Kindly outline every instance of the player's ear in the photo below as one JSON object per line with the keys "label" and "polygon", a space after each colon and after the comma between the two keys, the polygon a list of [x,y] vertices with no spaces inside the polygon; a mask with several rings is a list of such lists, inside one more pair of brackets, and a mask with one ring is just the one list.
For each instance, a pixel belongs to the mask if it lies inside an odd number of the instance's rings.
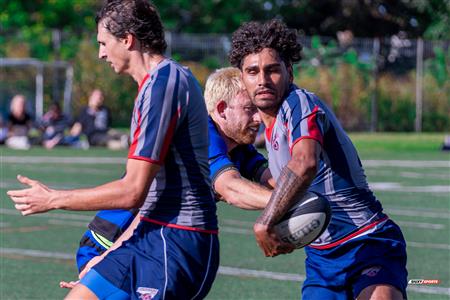
{"label": "player's ear", "polygon": [[125,38],[122,39],[122,41],[127,48],[128,50],[135,46],[136,39],[132,34],[128,33],[127,33],[125,37]]}
{"label": "player's ear", "polygon": [[292,83],[294,79],[293,70],[292,64],[291,64],[287,66],[287,70],[289,77],[289,83]]}
{"label": "player's ear", "polygon": [[225,111],[227,107],[228,106],[226,102],[222,100],[219,100],[216,105],[216,108],[217,112],[221,118],[226,118],[225,113]]}

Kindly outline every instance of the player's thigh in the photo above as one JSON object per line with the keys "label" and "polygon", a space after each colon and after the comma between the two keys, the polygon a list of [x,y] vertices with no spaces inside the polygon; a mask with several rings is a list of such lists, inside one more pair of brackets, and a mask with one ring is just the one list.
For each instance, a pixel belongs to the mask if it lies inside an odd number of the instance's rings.
{"label": "player's thigh", "polygon": [[91,290],[82,284],[76,284],[73,289],[71,289],[67,296],[66,294],[65,300],[77,300],[81,299],[88,300],[97,300],[98,298]]}
{"label": "player's thigh", "polygon": [[339,288],[313,285],[303,287],[302,294],[302,300],[315,300],[319,299],[336,300],[347,300],[352,298],[351,293],[344,289]]}
{"label": "player's thigh", "polygon": [[367,287],[363,289],[359,295],[357,296],[357,300],[400,300],[404,299],[401,291],[393,286],[385,284],[378,284],[372,285]]}

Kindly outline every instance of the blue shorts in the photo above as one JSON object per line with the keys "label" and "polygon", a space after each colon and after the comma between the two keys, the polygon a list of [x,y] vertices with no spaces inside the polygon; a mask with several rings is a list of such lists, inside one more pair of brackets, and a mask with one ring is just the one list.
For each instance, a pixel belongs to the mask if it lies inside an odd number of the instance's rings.
{"label": "blue shorts", "polygon": [[134,234],[129,240],[123,243],[121,247],[111,252],[84,277],[80,282],[87,287],[101,299],[125,299],[129,298],[136,299],[202,299],[207,295],[213,283],[219,264],[219,243],[217,234],[213,234],[174,228],[141,221]]}
{"label": "blue shorts", "polygon": [[402,292],[404,298],[406,299],[407,274],[406,265],[406,243],[399,227],[392,220],[387,220],[382,226],[373,232],[350,240],[333,248],[320,250],[309,247],[304,248],[307,255],[305,263],[306,271],[306,279],[303,285],[302,294],[302,299],[306,300],[311,299],[355,299],[365,287],[376,284],[385,284],[393,286]]}
{"label": "blue shorts", "polygon": [[93,232],[91,230],[87,230],[82,237],[80,241],[80,246],[76,254],[76,260],[78,271],[81,272],[85,266],[91,259],[104,253],[107,249],[104,244],[99,243],[97,239],[93,236]]}

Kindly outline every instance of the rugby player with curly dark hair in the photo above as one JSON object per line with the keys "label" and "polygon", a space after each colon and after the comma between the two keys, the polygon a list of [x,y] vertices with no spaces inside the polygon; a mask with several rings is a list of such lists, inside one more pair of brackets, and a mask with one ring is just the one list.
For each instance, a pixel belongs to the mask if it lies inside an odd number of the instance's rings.
{"label": "rugby player with curly dark hair", "polygon": [[251,22],[243,25],[233,34],[229,58],[232,65],[241,69],[244,84],[266,127],[265,135],[270,171],[277,182],[269,203],[254,225],[255,238],[266,256],[274,256],[287,253],[292,250],[275,235],[273,228],[296,200],[307,191],[319,193],[328,199],[332,208],[332,219],[326,231],[316,240],[306,248],[306,279],[303,286],[302,299],[406,299],[406,244],[400,228],[384,214],[382,206],[369,187],[355,147],[331,110],[314,94],[293,84],[293,65],[301,59],[301,48],[296,31],[287,27],[282,21],[274,19],[264,23]]}

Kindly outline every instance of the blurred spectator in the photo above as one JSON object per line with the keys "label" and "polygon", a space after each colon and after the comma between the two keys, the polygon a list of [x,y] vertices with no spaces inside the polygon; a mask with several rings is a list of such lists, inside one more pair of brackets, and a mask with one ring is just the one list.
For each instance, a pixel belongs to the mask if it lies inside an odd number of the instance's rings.
{"label": "blurred spectator", "polygon": [[0,144],[4,144],[7,137],[7,133],[8,131],[6,125],[4,121],[3,115],[4,114],[0,113]]}
{"label": "blurred spectator", "polygon": [[28,136],[29,131],[32,127],[32,120],[30,115],[26,111],[26,99],[24,95],[18,94],[12,98],[10,106],[10,111],[8,116],[7,125],[8,132],[6,141],[6,145],[11,148],[16,149],[30,149],[30,142]]}
{"label": "blurred spectator", "polygon": [[444,137],[444,141],[441,148],[444,151],[450,151],[450,135],[447,135]]}
{"label": "blurred spectator", "polygon": [[69,128],[70,122],[69,118],[63,114],[59,103],[55,102],[50,105],[49,109],[42,118],[39,123],[40,128],[42,131],[42,143],[45,148],[50,149],[58,145],[70,145],[70,142],[66,141],[64,137],[64,133],[67,128]]}
{"label": "blurred spectator", "polygon": [[124,149],[128,147],[128,139],[127,135],[118,132],[114,130],[110,129],[111,117],[109,109],[103,104],[104,100],[103,93],[98,89],[94,89],[89,98],[88,106],[83,108],[77,120],[71,129],[70,133],[72,137],[78,137],[82,134],[86,135],[90,146],[106,146],[111,149]]}

